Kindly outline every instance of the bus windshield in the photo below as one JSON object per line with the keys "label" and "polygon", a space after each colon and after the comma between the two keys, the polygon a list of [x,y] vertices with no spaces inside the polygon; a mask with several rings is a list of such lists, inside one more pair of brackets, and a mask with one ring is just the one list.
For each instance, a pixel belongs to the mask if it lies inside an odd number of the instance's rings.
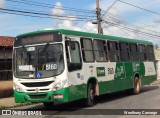
{"label": "bus windshield", "polygon": [[58,75],[62,73],[64,69],[64,62],[63,55],[62,44],[48,44],[44,45],[25,47],[15,48],[14,53],[14,75],[17,77],[25,79],[30,78],[45,78],[54,76]]}

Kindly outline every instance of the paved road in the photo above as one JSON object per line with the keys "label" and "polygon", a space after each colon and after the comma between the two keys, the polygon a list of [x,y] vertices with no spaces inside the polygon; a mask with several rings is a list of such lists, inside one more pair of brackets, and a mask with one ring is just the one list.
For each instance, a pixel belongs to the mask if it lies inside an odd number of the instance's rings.
{"label": "paved road", "polygon": [[[98,117],[107,117],[103,114],[117,114],[122,113],[121,109],[127,109],[125,110],[128,112],[127,108],[128,109],[156,109],[160,109],[160,91],[160,87],[158,86],[144,86],[146,87],[142,87],[142,89],[141,94],[137,95],[128,95],[124,92],[120,92],[109,94],[103,95],[96,98],[96,102],[95,106],[87,108],[88,107],[83,106],[82,101],[72,102],[74,103],[62,104],[56,104],[53,108],[46,112],[45,113],[49,112],[50,114],[50,115],[42,116],[43,117],[49,118],[51,114],[52,116],[54,116],[62,118],[68,117],[72,118],[73,116],[74,118],[76,114],[82,114],[75,117],[80,117],[84,116],[89,118]],[[20,107],[17,109],[34,110],[46,110],[43,104],[36,104],[28,106]],[[122,115],[124,116],[116,115],[110,115],[110,117],[116,118],[114,117],[121,118],[128,118],[128,115]],[[143,118],[144,116],[145,115],[141,116],[137,115],[136,118]],[[155,110],[148,110],[151,112],[155,111],[156,112]],[[146,117],[154,117],[150,115]],[[134,118],[135,118],[135,116],[129,116]],[[160,116],[154,116],[158,118]],[[120,109],[119,111],[115,109]],[[93,114],[98,114],[96,115],[91,115]],[[139,112],[139,110],[137,111],[134,112]],[[87,114],[89,114],[90,115],[85,115]],[[159,114],[160,112],[160,110],[159,110]],[[132,111],[134,110],[129,110]],[[123,111],[124,114],[124,110]]]}

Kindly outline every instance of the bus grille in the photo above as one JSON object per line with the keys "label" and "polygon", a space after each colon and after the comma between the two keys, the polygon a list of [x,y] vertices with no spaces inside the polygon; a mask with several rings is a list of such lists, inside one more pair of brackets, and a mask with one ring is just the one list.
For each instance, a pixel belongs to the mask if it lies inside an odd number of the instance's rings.
{"label": "bus grille", "polygon": [[41,94],[39,95],[30,95],[28,96],[32,99],[41,99],[46,98],[47,94]]}
{"label": "bus grille", "polygon": [[27,83],[20,83],[27,87],[42,87],[50,85],[52,82],[55,82],[53,81],[49,81],[45,82],[41,82]]}

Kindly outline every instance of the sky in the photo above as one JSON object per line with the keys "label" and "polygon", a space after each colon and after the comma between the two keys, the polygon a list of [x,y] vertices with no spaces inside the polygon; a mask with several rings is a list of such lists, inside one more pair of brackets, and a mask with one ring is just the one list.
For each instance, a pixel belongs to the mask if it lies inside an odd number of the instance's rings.
{"label": "sky", "polygon": [[[53,15],[49,18],[44,18],[25,16],[3,13],[1,13],[5,11],[0,10],[0,36],[16,36],[23,33],[39,30],[46,29],[68,29],[88,32],[97,33],[97,25],[91,23],[96,21],[96,0],[38,0],[24,0],[27,1],[31,1],[30,3],[36,2],[45,3],[40,5],[48,4],[49,7],[42,7],[29,4],[24,4],[19,2],[25,2],[22,0],[0,0],[0,8],[7,9],[12,9],[28,11],[37,11],[41,13],[45,13]],[[151,41],[155,44],[158,44],[160,48],[160,9],[159,4],[160,6],[160,0],[121,0],[123,1],[157,13],[158,14],[148,12],[131,6],[123,3],[123,2],[118,1],[108,10],[108,8],[117,0],[99,0],[103,22],[102,21],[102,26],[104,34],[108,35],[112,35],[122,37],[138,39],[146,40]],[[134,28],[135,31],[124,30],[124,27]],[[62,16],[65,16],[65,19],[62,20]],[[148,36],[147,34],[153,34],[152,36]],[[109,11],[106,13],[107,10]],[[61,20],[58,19],[61,18]]]}

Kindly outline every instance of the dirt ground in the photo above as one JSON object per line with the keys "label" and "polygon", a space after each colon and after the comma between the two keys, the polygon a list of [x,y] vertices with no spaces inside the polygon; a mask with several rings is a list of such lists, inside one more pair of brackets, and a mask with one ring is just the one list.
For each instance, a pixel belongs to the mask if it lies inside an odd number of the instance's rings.
{"label": "dirt ground", "polygon": [[13,81],[0,81],[0,98],[11,96],[13,95]]}

